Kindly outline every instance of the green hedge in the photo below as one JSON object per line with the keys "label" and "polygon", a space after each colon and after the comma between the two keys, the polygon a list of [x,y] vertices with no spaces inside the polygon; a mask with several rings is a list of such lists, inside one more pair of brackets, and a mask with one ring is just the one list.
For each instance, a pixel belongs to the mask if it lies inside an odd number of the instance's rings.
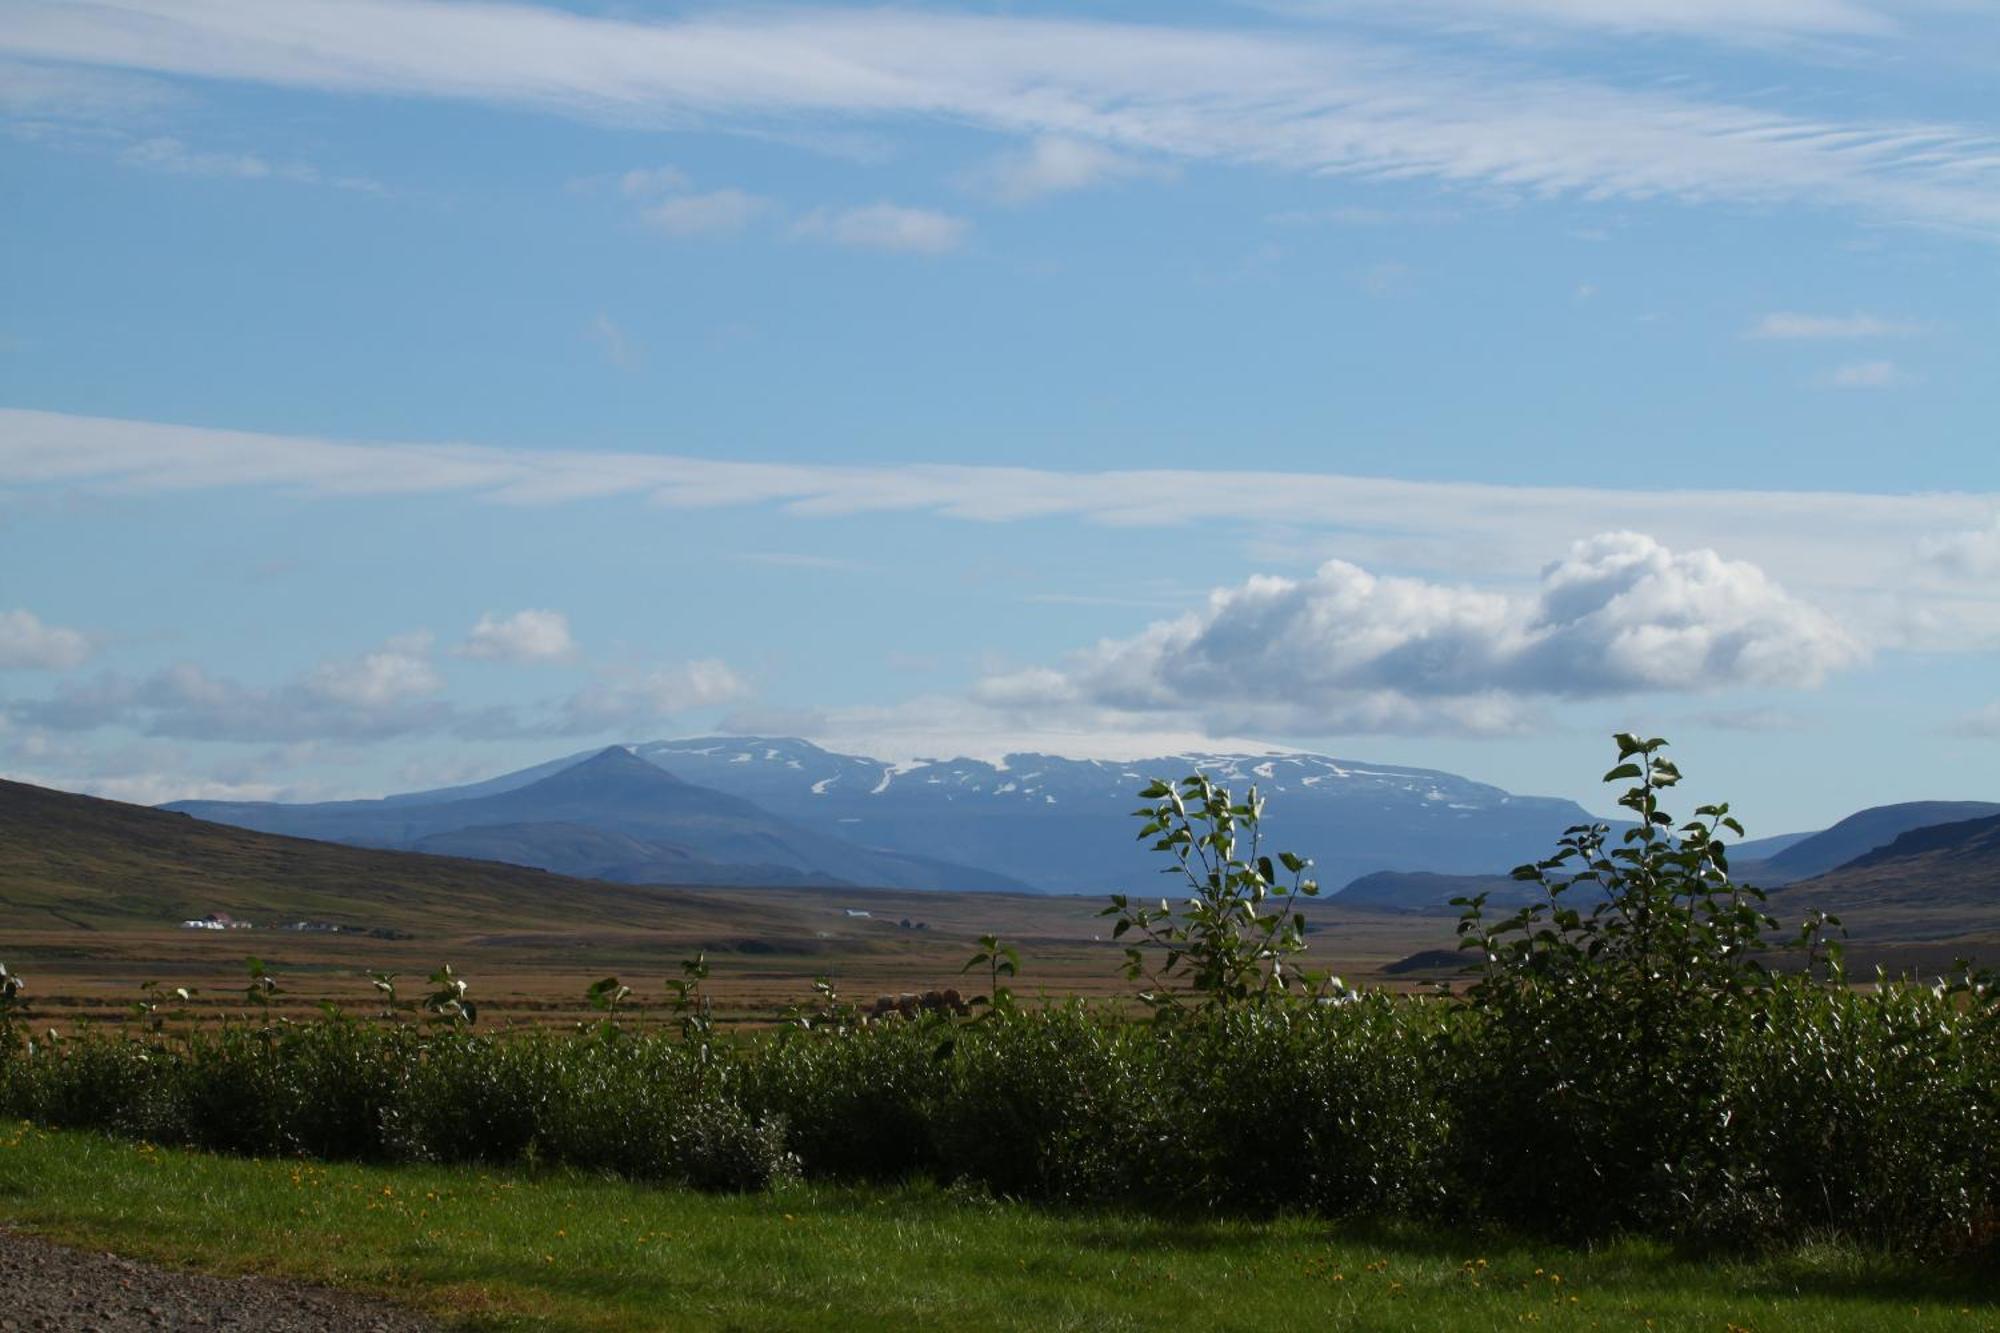
{"label": "green hedge", "polygon": [[1480,1220],[1582,1236],[1628,1230],[1731,1245],[1833,1234],[1914,1251],[1993,1251],[2000,1190],[2000,1023],[1965,997],[1902,983],[1862,992],[1782,978],[1706,1027],[1690,1022],[1638,1061],[1616,1006],[1580,1007],[1553,993],[1497,1009],[1371,993],[1339,1004],[1247,1006],[1164,1024],[1133,1024],[1076,1004],[957,1021],[943,1015],[748,1037],[641,1035],[611,1026],[479,1036],[466,1029],[333,1021],[206,1030],[185,1038],[102,1034],[33,1046],[14,1033],[0,1062],[0,1110],[37,1121],[227,1152],[384,1161],[558,1164],[704,1188],[759,1189],[790,1173],[840,1182],[928,1176],[1038,1201]]}

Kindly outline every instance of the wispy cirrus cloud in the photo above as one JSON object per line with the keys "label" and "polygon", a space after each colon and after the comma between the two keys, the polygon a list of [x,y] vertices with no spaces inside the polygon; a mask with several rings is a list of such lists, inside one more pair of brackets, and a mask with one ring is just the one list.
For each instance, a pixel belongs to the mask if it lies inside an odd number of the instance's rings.
{"label": "wispy cirrus cloud", "polygon": [[[1217,521],[1241,522],[1260,533],[1288,524],[1328,555],[1367,564],[1489,580],[1533,580],[1546,557],[1549,533],[1566,540],[1594,530],[1643,530],[1678,548],[1710,547],[1750,560],[1791,584],[1870,598],[1869,616],[1892,620],[1923,599],[1914,578],[1956,578],[1953,568],[1924,553],[1943,534],[1978,530],[1991,523],[2000,495],[1975,493],[1875,494],[1840,492],[1502,485],[1267,471],[1142,469],[1084,471],[919,463],[877,466],[762,462],[668,454],[506,449],[466,444],[369,444],[0,408],[0,485],[153,493],[258,488],[337,499],[392,495],[457,496],[489,504],[544,505],[632,498],[671,509],[771,507],[805,519],[916,512],[980,524],[1063,518],[1111,526],[1170,526]],[[1970,590],[1978,606],[2000,606],[1989,589]],[[1953,607],[1935,632],[1948,641]],[[1964,641],[1991,642],[1983,628]]]}
{"label": "wispy cirrus cloud", "polygon": [[[63,678],[46,696],[0,699],[0,732],[17,728],[32,736],[82,736],[114,728],[155,739],[197,743],[297,745],[320,742],[372,743],[415,737],[447,737],[467,741],[535,739],[598,734],[659,723],[683,712],[746,699],[751,689],[737,670],[719,659],[596,668],[574,691],[530,705],[467,707],[456,701],[433,655],[433,636],[422,632],[398,636],[359,654],[330,658],[290,677],[267,683],[248,682],[189,660],[141,674],[112,671]],[[560,613],[529,610],[505,617],[484,615],[454,655],[475,659],[545,663],[572,663],[578,654]],[[28,752],[11,746],[17,758],[46,761],[51,751]]]}
{"label": "wispy cirrus cloud", "polygon": [[586,330],[587,337],[600,348],[608,362],[617,369],[627,371],[634,370],[641,359],[639,346],[624,328],[603,311],[599,311],[592,319]]}
{"label": "wispy cirrus cloud", "polygon": [[1915,321],[1890,318],[1863,312],[1840,315],[1811,314],[1796,312],[1772,312],[1763,316],[1748,329],[1744,336],[1756,340],[1780,341],[1819,340],[1850,340],[1910,337],[1923,332],[1925,326]]}
{"label": "wispy cirrus cloud", "polygon": [[187,662],[141,676],[110,672],[64,683],[49,697],[8,701],[3,710],[16,724],[57,733],[85,733],[118,726],[151,737],[200,742],[289,742],[324,739],[370,741],[413,735],[485,736],[508,733],[512,725],[499,714],[466,714],[437,696],[442,685],[426,660],[405,650],[388,648],[353,659],[323,663],[301,677],[269,686],[252,685]]}
{"label": "wispy cirrus cloud", "polygon": [[875,573],[878,567],[867,562],[851,558],[815,553],[776,551],[751,551],[738,554],[733,558],[743,563],[787,570],[807,570],[846,573]]}
{"label": "wispy cirrus cloud", "polygon": [[382,194],[384,187],[378,182],[363,177],[330,175],[307,163],[271,160],[253,152],[200,150],[173,136],[155,136],[132,141],[119,154],[120,161],[129,166],[175,175],[248,180],[273,180]]}
{"label": "wispy cirrus cloud", "polygon": [[1913,377],[1892,360],[1879,359],[1845,364],[1822,373],[1814,381],[1819,387],[1842,390],[1875,390],[1895,388],[1908,384]]}
{"label": "wispy cirrus cloud", "polygon": [[362,176],[327,171],[308,162],[275,158],[263,152],[198,146],[176,135],[158,132],[161,123],[187,99],[161,79],[125,72],[0,59],[0,129],[16,138],[72,150],[106,154],[125,167],[162,174],[202,178],[282,182],[385,194],[382,183]]}
{"label": "wispy cirrus cloud", "polygon": [[[832,113],[853,120],[939,119],[1033,139],[1051,137],[1187,162],[1222,162],[1302,173],[1409,179],[1546,194],[1831,207],[2000,234],[2000,159],[1991,127],[1798,115],[1650,87],[1545,74],[1360,36],[1308,30],[1279,33],[899,10],[744,11],[649,23],[521,4],[450,4],[429,0],[104,0],[88,5],[31,0],[0,12],[0,56],[355,94],[469,99],[637,126],[763,126]],[[1840,0],[1758,0],[1749,9],[1792,24],[1853,31],[1880,28],[1880,10]],[[1642,0],[1624,11],[1657,24],[1684,13],[1690,26],[1722,23],[1736,5]],[[1615,19],[1619,6],[1531,0],[1542,11]]]}
{"label": "wispy cirrus cloud", "polygon": [[18,126],[144,121],[185,100],[182,94],[164,80],[121,70],[92,69],[68,64],[51,65],[0,58],[0,117]]}
{"label": "wispy cirrus cloud", "polygon": [[1765,41],[1775,37],[1886,37],[1901,31],[1901,24],[1886,6],[1855,0],[1275,0],[1269,7],[1293,14],[1340,18],[1373,11],[1408,22],[1449,22],[1460,27],[1514,32],[1523,23],[1615,34],[1669,34],[1726,41]]}

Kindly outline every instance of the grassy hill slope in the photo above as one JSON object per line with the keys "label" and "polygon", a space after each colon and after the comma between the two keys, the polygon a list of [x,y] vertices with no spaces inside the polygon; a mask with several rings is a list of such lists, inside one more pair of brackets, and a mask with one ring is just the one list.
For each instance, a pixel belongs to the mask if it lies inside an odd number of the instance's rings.
{"label": "grassy hill slope", "polygon": [[2000,815],[1925,827],[1905,832],[1888,844],[1819,877],[1792,884],[1774,892],[1771,901],[1794,914],[1807,907],[1837,912],[1854,928],[1865,926],[1869,934],[1884,938],[1961,933],[2000,938]]}
{"label": "grassy hill slope", "polygon": [[254,832],[205,822],[178,814],[0,780],[0,930],[155,928],[218,910],[261,924],[311,919],[367,929],[422,931],[613,927],[683,928],[748,914],[696,895],[571,879],[530,869],[473,860],[364,849]]}
{"label": "grassy hill slope", "polygon": [[2000,804],[1975,801],[1918,801],[1868,808],[1845,818],[1830,827],[1766,858],[1760,882],[1803,879],[1833,871],[1915,829],[2000,815]]}

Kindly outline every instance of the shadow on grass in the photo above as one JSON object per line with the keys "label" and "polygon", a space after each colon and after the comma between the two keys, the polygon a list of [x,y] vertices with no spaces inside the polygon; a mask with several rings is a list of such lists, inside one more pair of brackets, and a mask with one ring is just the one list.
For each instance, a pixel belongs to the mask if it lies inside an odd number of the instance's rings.
{"label": "shadow on grass", "polygon": [[1989,1310],[2000,1309],[2000,1273],[1990,1264],[1972,1260],[1941,1261],[1932,1265],[1917,1265],[1905,1259],[1858,1253],[1841,1255],[1844,1271],[1828,1271],[1790,1257],[1774,1260],[1748,1274],[1741,1290],[1747,1295],[1785,1298],[1802,1291],[1830,1298],[1917,1304],[1945,1302]]}
{"label": "shadow on grass", "polygon": [[[2000,1267],[1987,1258],[1921,1260],[1840,1245],[1811,1246],[1764,1255],[1680,1249],[1639,1236],[1583,1244],[1493,1227],[1363,1219],[1336,1221],[1297,1216],[1262,1221],[1290,1225],[1298,1238],[1317,1237],[1334,1250],[1371,1252],[1453,1263],[1485,1258],[1498,1269],[1538,1267],[1545,1259],[1576,1266],[1578,1280],[1598,1289],[1614,1287],[1663,1292],[1722,1280],[1737,1297],[1780,1301],[1807,1295],[1829,1300],[1917,1305],[1946,1303],[1988,1311],[2000,1308]],[[1075,1213],[1073,1244],[1096,1251],[1172,1250],[1227,1255],[1268,1250],[1272,1236],[1256,1219],[1173,1218]]]}

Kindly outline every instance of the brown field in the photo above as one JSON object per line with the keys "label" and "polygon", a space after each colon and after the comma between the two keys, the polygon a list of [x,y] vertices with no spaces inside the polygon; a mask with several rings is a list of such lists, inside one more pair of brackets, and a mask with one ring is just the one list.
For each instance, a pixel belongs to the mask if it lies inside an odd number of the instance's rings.
{"label": "brown field", "polygon": [[[215,1018],[244,1012],[245,958],[255,954],[273,969],[283,990],[273,1009],[299,1017],[329,1000],[356,1014],[380,1008],[368,973],[391,971],[406,1005],[422,997],[425,975],[445,961],[469,981],[483,1025],[571,1022],[591,1015],[582,998],[589,983],[613,974],[635,990],[626,1007],[666,1017],[665,982],[697,951],[707,952],[716,1013],[727,1023],[775,1022],[789,1005],[811,1000],[814,977],[829,976],[844,997],[868,1003],[878,995],[973,984],[960,970],[984,933],[995,933],[1021,950],[1024,967],[1014,987],[1021,997],[1117,997],[1133,990],[1121,975],[1122,949],[1110,943],[1099,899],[851,890],[661,890],[685,925],[623,928],[452,930],[405,939],[255,929],[213,932],[166,926],[106,930],[42,929],[8,931],[1,959],[27,976],[38,1019],[57,1025],[126,1020],[144,982],[197,988],[192,1015]],[[1312,966],[1331,969],[1351,983],[1390,981],[1383,968],[1420,949],[1453,947],[1451,919],[1314,906]],[[1398,983],[1419,986],[1441,972]]]}
{"label": "brown field", "polygon": [[[259,956],[274,970],[282,990],[271,1011],[303,1018],[328,1000],[357,1015],[380,1010],[369,973],[393,972],[406,1010],[422,998],[428,973],[445,961],[470,982],[483,1027],[574,1022],[593,1016],[582,998],[589,983],[613,974],[634,989],[626,1013],[641,1022],[669,1021],[664,983],[698,950],[707,953],[717,1017],[726,1024],[755,1026],[778,1021],[788,1006],[810,1000],[813,979],[828,976],[845,998],[867,1003],[879,995],[955,986],[972,995],[984,981],[959,971],[983,933],[995,933],[1022,950],[1024,968],[1014,987],[1020,997],[1116,999],[1133,993],[1093,898],[876,891],[731,889],[659,891],[685,925],[442,932],[401,939],[260,929],[213,932],[163,926],[108,930],[9,930],[0,959],[28,977],[36,1021],[59,1028],[129,1020],[143,982],[197,989],[187,1014],[200,1021],[251,1012],[244,998],[247,956]],[[1423,990],[1452,975],[1442,967],[1395,975],[1387,967],[1421,950],[1454,948],[1453,919],[1313,904],[1310,965],[1354,983]],[[1878,965],[1892,973],[1936,974],[1961,955],[2000,958],[2000,942],[1987,935],[1954,934],[1942,921],[1932,938],[1852,942],[1849,962],[1856,981],[1869,981]]]}

